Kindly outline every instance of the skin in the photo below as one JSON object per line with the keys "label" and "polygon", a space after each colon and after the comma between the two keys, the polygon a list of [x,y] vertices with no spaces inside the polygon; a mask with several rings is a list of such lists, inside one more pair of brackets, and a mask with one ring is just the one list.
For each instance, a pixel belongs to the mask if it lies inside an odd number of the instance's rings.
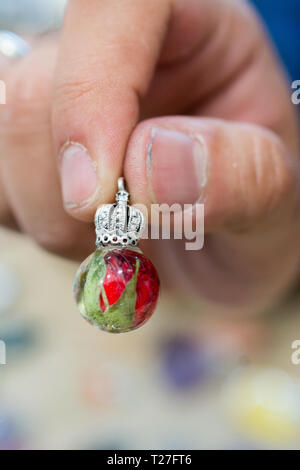
{"label": "skin", "polygon": [[[0,220],[5,225],[18,228],[29,235],[43,248],[67,257],[82,259],[94,250],[94,230],[91,223],[97,206],[114,200],[117,178],[124,173],[133,202],[149,205],[156,201],[146,168],[152,131],[158,128],[181,132],[205,145],[209,166],[203,192],[198,201],[205,203],[205,248],[198,252],[184,251],[184,240],[148,241],[142,247],[146,255],[150,256],[162,278],[162,284],[181,292],[188,291],[222,309],[247,313],[260,312],[285,293],[297,279],[299,267],[299,126],[283,70],[256,15],[248,5],[238,0],[70,0],[61,33],[35,42],[30,56],[16,62],[0,64],[1,74],[7,85],[7,105],[0,108]],[[62,150],[68,147],[70,141],[86,147],[96,172],[97,188],[87,199],[84,178],[80,188],[74,188],[75,205],[63,199]]]}

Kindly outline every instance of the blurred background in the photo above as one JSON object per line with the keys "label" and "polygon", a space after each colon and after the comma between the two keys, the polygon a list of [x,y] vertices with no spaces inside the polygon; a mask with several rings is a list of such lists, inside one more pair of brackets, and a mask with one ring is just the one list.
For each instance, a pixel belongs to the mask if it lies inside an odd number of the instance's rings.
{"label": "blurred background", "polygon": [[[0,339],[6,342],[7,365],[0,365],[0,449],[245,449],[300,448],[300,366],[292,363],[292,342],[300,338],[300,290],[260,318],[233,320],[212,315],[203,305],[169,297],[163,293],[155,316],[146,326],[133,333],[122,335],[109,335],[92,328],[80,317],[73,299],[72,286],[77,264],[46,254],[24,236],[0,229]],[[300,2],[296,0],[275,3],[268,0],[256,0],[256,5],[261,12],[292,80],[300,79]],[[59,28],[66,0],[0,0],[0,28],[27,34],[41,33]]]}

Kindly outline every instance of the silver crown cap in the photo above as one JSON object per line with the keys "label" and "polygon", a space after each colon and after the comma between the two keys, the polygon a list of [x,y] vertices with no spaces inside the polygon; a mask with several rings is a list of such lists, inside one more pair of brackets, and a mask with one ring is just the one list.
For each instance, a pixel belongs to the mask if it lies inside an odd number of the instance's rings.
{"label": "silver crown cap", "polygon": [[144,226],[144,217],[141,211],[133,207],[128,204],[130,196],[128,192],[125,189],[125,183],[124,178],[118,178],[118,191],[116,194],[116,203],[112,204],[107,204],[99,207],[95,215],[96,245],[98,247],[110,245],[129,246],[137,246],[142,231]]}

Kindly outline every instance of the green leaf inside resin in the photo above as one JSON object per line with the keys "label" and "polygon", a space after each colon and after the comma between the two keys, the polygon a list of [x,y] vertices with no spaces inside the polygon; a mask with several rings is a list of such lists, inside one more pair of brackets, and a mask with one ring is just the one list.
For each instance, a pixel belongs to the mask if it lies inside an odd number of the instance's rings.
{"label": "green leaf inside resin", "polygon": [[84,288],[83,297],[83,301],[87,318],[94,323],[98,324],[101,328],[103,314],[100,308],[99,300],[101,288],[103,282],[105,277],[106,269],[103,253],[101,250],[96,250],[89,264]]}
{"label": "green leaf inside resin", "polygon": [[[140,265],[139,259],[136,260],[135,272],[131,280],[126,284],[125,288],[120,297],[113,305],[109,306],[103,283],[105,278],[106,270],[106,266],[104,258],[105,253],[97,249],[89,265],[83,296],[83,300],[87,319],[102,329],[113,332],[124,332],[130,330],[134,322],[135,311],[137,278]],[[104,313],[100,308],[100,295],[101,293],[106,309]]]}

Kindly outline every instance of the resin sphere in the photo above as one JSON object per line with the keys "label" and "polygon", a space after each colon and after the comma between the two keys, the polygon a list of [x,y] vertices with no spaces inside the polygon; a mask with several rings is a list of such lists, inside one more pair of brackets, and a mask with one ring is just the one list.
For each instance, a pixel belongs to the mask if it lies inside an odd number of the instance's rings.
{"label": "resin sphere", "polygon": [[118,333],[130,331],[139,327],[147,321],[153,313],[156,305],[159,293],[159,278],[153,265],[142,253],[138,248],[129,249],[105,248],[98,249],[83,262],[78,271],[75,280],[74,288],[77,304],[80,312],[85,319],[98,328],[109,332]]}

